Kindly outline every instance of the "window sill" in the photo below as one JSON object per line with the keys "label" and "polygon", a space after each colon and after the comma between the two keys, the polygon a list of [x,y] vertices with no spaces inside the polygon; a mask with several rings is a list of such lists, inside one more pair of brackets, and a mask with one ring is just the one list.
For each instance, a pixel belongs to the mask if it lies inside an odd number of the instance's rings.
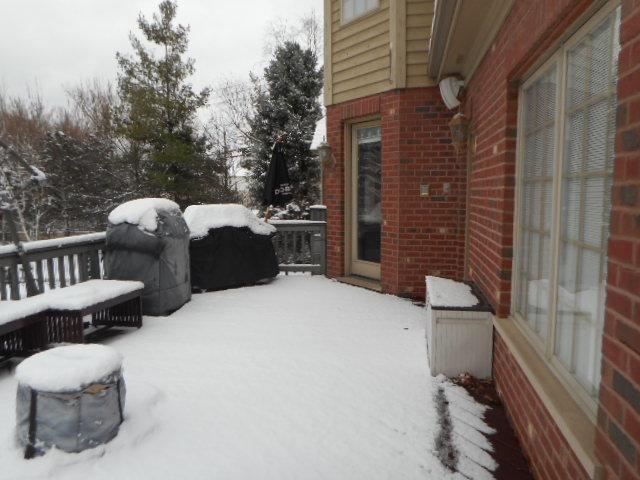
{"label": "window sill", "polygon": [[504,341],[520,367],[536,392],[583,467],[592,479],[601,478],[601,467],[595,456],[595,439],[596,425],[572,397],[550,368],[533,348],[513,319],[506,319],[494,318],[494,326]]}

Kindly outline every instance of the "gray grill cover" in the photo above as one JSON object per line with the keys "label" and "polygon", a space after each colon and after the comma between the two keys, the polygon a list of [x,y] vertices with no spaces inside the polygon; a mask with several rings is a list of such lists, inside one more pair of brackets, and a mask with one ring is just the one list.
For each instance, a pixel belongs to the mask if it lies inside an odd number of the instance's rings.
{"label": "gray grill cover", "polygon": [[142,298],[142,312],[147,315],[167,315],[178,309],[191,299],[191,291],[189,263],[189,230],[180,212],[167,212],[159,211],[158,216],[158,226],[155,232],[142,231],[137,225],[125,223],[114,225],[109,224],[106,236],[105,274],[107,279],[142,281],[145,285]]}
{"label": "gray grill cover", "polygon": [[[41,454],[53,446],[67,452],[79,452],[107,442],[117,435],[122,419],[125,401],[125,386],[121,371],[117,371],[90,386],[77,391],[54,393],[36,391],[35,442],[35,454]],[[32,389],[28,386],[19,383],[17,393],[16,411],[17,417],[17,432],[18,440],[23,447],[29,446],[29,435],[31,396]]]}

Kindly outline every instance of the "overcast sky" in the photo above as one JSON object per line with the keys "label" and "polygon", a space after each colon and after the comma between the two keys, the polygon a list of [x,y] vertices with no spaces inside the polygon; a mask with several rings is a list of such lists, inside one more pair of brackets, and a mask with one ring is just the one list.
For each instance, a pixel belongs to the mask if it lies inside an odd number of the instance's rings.
{"label": "overcast sky", "polygon": [[[82,81],[93,79],[115,80],[117,69],[115,53],[131,51],[128,36],[130,31],[138,32],[136,22],[139,11],[149,18],[156,10],[160,0],[0,0],[0,88],[10,95],[24,95],[28,87],[37,86],[48,106],[63,106],[67,104],[65,89]],[[190,56],[196,60],[193,84],[198,88],[213,84],[226,77],[246,77],[250,71],[257,71],[263,67],[263,48],[269,24],[279,20],[293,24],[313,10],[321,20],[323,0],[178,0],[178,22],[190,25]]]}

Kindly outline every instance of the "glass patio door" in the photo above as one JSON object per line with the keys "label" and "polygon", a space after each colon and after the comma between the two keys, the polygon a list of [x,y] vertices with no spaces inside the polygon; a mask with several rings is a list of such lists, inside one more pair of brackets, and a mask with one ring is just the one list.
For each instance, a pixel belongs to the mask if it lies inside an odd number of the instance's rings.
{"label": "glass patio door", "polygon": [[380,279],[381,209],[381,129],[379,123],[369,122],[352,126],[352,136],[351,237],[351,273],[374,279]]}

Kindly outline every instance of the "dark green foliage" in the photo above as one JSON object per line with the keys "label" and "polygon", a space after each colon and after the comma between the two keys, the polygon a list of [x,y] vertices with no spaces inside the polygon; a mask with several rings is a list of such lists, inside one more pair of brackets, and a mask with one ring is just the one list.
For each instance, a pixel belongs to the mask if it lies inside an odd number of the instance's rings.
{"label": "dark green foliage", "polygon": [[323,75],[322,69],[317,67],[317,55],[310,49],[304,49],[296,42],[289,41],[276,48],[273,57],[264,72],[264,86],[254,77],[254,103],[255,113],[250,122],[250,139],[248,156],[243,165],[250,171],[250,193],[256,206],[261,203],[265,177],[268,169],[273,143],[279,134],[284,134],[284,149],[293,190],[293,201],[304,209],[318,200],[320,167],[318,160],[309,150],[317,122],[323,117],[318,98],[321,92]]}
{"label": "dark green foliage", "polygon": [[139,157],[143,194],[170,197],[184,207],[190,203],[209,202],[219,200],[218,168],[214,159],[208,156],[206,140],[194,128],[197,109],[206,106],[209,94],[208,88],[196,93],[187,81],[194,71],[194,60],[184,57],[188,44],[188,27],[174,24],[177,4],[166,0],[159,5],[159,14],[154,14],[151,22],[141,15],[138,19],[138,25],[144,37],[152,46],[147,48],[136,36],[130,36],[134,53],[132,57],[116,54],[121,71],[118,80],[120,104],[117,114],[118,132],[126,138]]}

